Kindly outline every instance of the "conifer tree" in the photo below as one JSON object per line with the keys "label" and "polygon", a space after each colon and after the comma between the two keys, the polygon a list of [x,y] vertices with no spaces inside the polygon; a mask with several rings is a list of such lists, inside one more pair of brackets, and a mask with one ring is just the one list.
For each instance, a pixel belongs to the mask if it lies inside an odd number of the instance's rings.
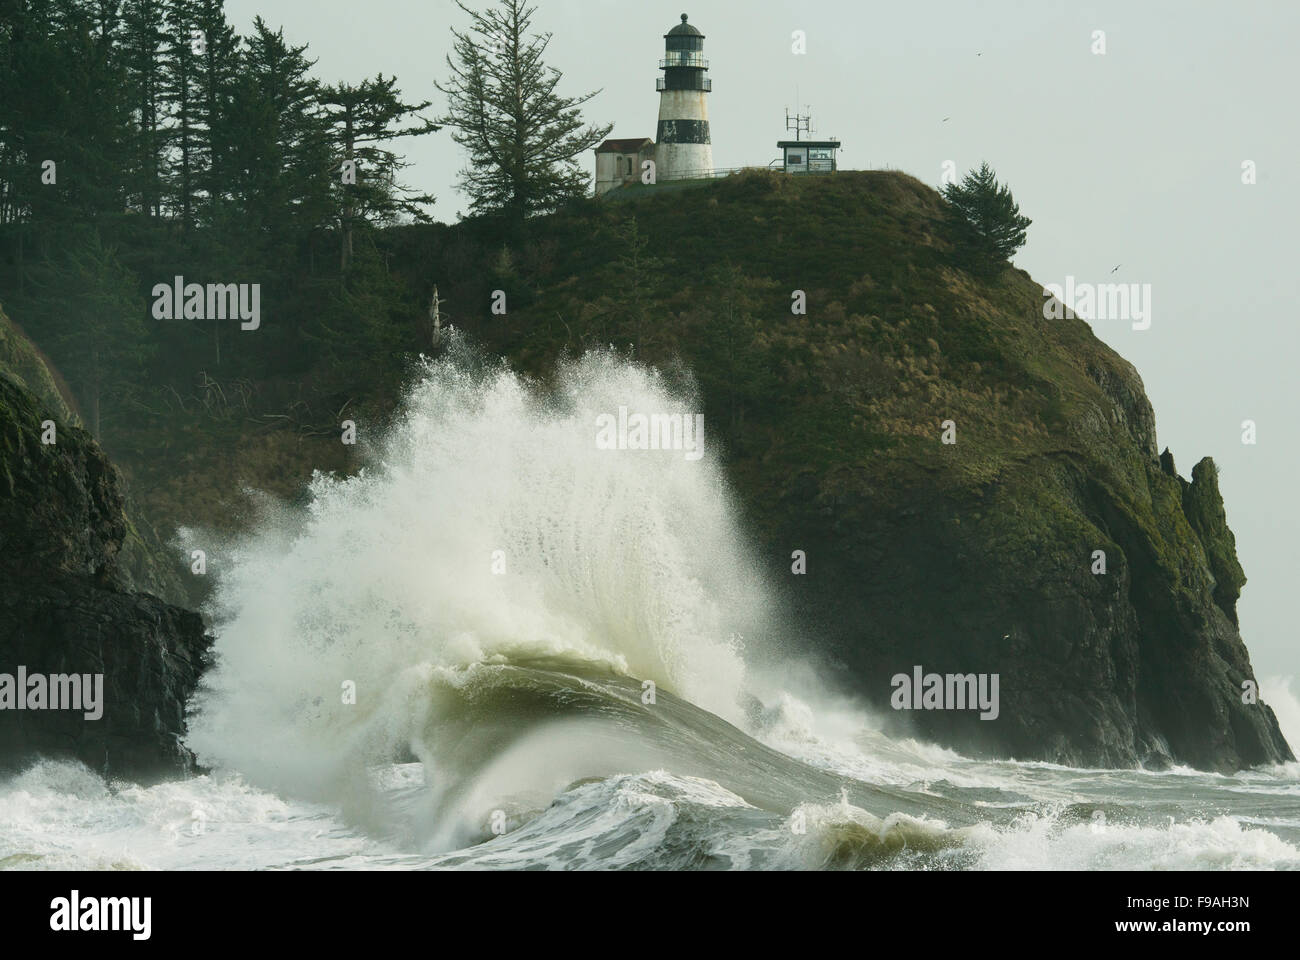
{"label": "conifer tree", "polygon": [[453,30],[453,52],[446,57],[451,77],[437,87],[448,99],[448,111],[440,121],[454,129],[453,139],[469,153],[469,164],[462,172],[461,188],[470,196],[472,209],[478,213],[505,212],[517,221],[536,213],[554,210],[566,200],[586,194],[589,178],[575,160],[606,138],[613,125],[585,127],[580,108],[600,91],[577,97],[563,97],[556,91],[563,74],[543,61],[552,34],[530,34],[535,7],[522,0],[497,0],[497,6],[484,12],[473,11],[457,0],[457,5],[472,18],[468,32]]}
{"label": "conifer tree", "polygon": [[[49,114],[55,92],[47,85],[34,84],[35,77],[54,70],[58,54],[50,40],[54,27],[48,9],[17,5],[0,18],[0,226],[27,221],[39,190],[34,176],[36,141],[40,136],[38,128]],[[20,239],[23,234],[16,229],[9,232]]]}
{"label": "conifer tree", "polygon": [[708,271],[710,295],[703,309],[698,374],[705,396],[712,397],[724,437],[733,448],[739,443],[747,414],[771,395],[772,365],[760,340],[759,312],[772,283],[746,275],[740,266],[728,258]]}
{"label": "conifer tree", "polygon": [[233,84],[226,135],[230,147],[227,181],[231,190],[232,212],[246,227],[274,238],[286,249],[307,232],[328,220],[331,166],[327,122],[319,103],[319,83],[308,75],[315,62],[305,56],[306,46],[293,46],[286,41],[282,30],[273,30],[259,17],[254,22],[254,32],[246,40],[238,76]]}
{"label": "conifer tree", "polygon": [[121,401],[141,379],[141,371],[151,352],[144,320],[145,304],[139,296],[137,278],[122,264],[114,247],[105,245],[96,229],[82,226],[69,232],[61,249],[33,270],[32,296],[18,307],[39,329],[52,358],[78,394],[87,415],[87,426],[98,437],[102,437],[104,415],[118,411],[108,405]]}
{"label": "conifer tree", "polygon": [[[4,129],[4,143],[0,150],[0,176],[9,186],[12,207],[33,223],[76,222],[123,213],[126,202],[123,173],[131,168],[131,128],[124,59],[121,54],[122,23],[115,4],[70,2],[22,4],[2,18],[6,68],[0,81],[0,123]],[[53,183],[41,184],[42,163],[52,161],[57,169]]]}
{"label": "conifer tree", "polygon": [[240,66],[240,40],[226,19],[223,0],[184,0],[191,8],[190,23],[202,41],[194,63],[195,94],[194,115],[199,133],[198,158],[203,170],[201,185],[206,194],[210,220],[216,220],[227,189],[229,145],[231,141],[230,99],[232,87]]}
{"label": "conifer tree", "polygon": [[200,132],[197,105],[197,55],[194,50],[194,23],[190,0],[169,0],[165,15],[166,50],[163,83],[163,97],[170,114],[170,139],[173,157],[170,195],[183,227],[188,230],[194,223],[200,164]]}
{"label": "conifer tree", "polygon": [[147,216],[158,217],[162,212],[164,160],[166,147],[163,125],[164,68],[163,53],[166,40],[163,0],[127,0],[123,8],[124,35],[123,40],[125,63],[134,123],[134,158],[131,181],[128,187],[131,198]]}
{"label": "conifer tree", "polygon": [[[320,94],[332,132],[332,144],[336,161],[331,180],[338,198],[336,205],[342,245],[341,270],[346,273],[353,257],[353,233],[359,223],[389,225],[403,216],[425,223],[430,219],[423,208],[435,201],[431,195],[415,194],[396,181],[399,171],[407,166],[395,152],[380,145],[397,139],[425,135],[442,129],[417,115],[431,103],[404,103],[394,77],[385,79],[382,74],[356,85],[342,83],[324,88]],[[417,122],[412,126],[400,126],[409,119]]]}
{"label": "conifer tree", "polygon": [[403,357],[418,348],[416,332],[409,322],[410,313],[419,309],[408,300],[407,291],[398,277],[390,271],[371,234],[363,232],[358,238],[354,259],[346,283],[334,285],[304,331],[304,338],[315,343],[321,357],[335,376],[394,385],[404,373]]}
{"label": "conifer tree", "polygon": [[944,196],[971,266],[980,272],[996,273],[1026,241],[1026,230],[1033,222],[1021,214],[1008,187],[998,183],[995,173],[988,163],[984,162],[979,169],[968,173],[961,184],[949,183],[944,190]]}
{"label": "conifer tree", "polygon": [[166,0],[165,100],[171,115],[172,193],[177,214],[187,229],[197,223],[213,223],[219,220],[229,194],[227,169],[231,143],[230,103],[241,60],[238,37],[225,19],[224,0]]}
{"label": "conifer tree", "polygon": [[653,255],[649,239],[640,229],[635,216],[628,219],[618,231],[620,256],[616,262],[620,283],[626,294],[626,317],[631,326],[635,356],[640,357],[642,353],[643,338],[649,332],[651,305],[661,291],[661,279],[664,262]]}

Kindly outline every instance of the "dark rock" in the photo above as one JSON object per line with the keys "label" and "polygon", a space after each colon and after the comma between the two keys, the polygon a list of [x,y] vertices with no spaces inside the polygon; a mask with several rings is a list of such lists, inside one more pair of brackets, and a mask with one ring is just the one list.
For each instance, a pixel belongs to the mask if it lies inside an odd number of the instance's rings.
{"label": "dark rock", "polygon": [[[1242,683],[1255,678],[1236,624],[1235,601],[1244,580],[1224,518],[1212,462],[1201,461],[1189,486],[1153,461],[1145,471],[1144,503],[1137,505],[1090,466],[1066,455],[1026,461],[977,493],[926,488],[915,474],[901,496],[913,505],[905,510],[880,510],[870,499],[843,509],[854,517],[852,541],[827,524],[812,538],[810,522],[799,523],[798,535],[818,573],[797,583],[791,603],[807,635],[832,638],[832,661],[847,686],[879,707],[892,733],[924,736],[973,755],[1045,760],[1078,766],[1165,766],[1173,762],[1225,772],[1294,758],[1269,707],[1242,701]],[[889,708],[890,678],[917,665],[936,673],[995,673],[1000,675],[1000,717],[986,722],[973,711],[895,711]],[[1106,551],[1107,574],[1091,573],[1093,550]],[[873,550],[854,549],[864,539]]]}
{"label": "dark rock", "polygon": [[1247,579],[1235,553],[1235,538],[1227,525],[1223,502],[1218,486],[1218,470],[1212,459],[1206,457],[1193,468],[1191,484],[1183,484],[1183,510],[1203,547],[1210,569],[1215,581],[1214,600],[1233,623],[1237,624],[1236,602]]}
{"label": "dark rock", "polygon": [[16,585],[7,581],[0,590],[0,672],[15,674],[18,665],[25,666],[28,674],[103,674],[103,715],[94,721],[78,710],[0,711],[0,767],[14,767],[39,756],[71,756],[106,775],[151,779],[191,769],[194,758],[181,742],[185,729],[184,704],[197,685],[207,648],[201,617],[147,595],[101,590],[85,578],[65,577]]}
{"label": "dark rock", "polygon": [[131,578],[119,564],[119,551],[128,531],[118,474],[86,431],[58,421],[56,444],[41,443],[42,421],[55,419],[30,392],[0,376],[0,672],[14,677],[22,666],[28,675],[103,674],[102,717],[88,720],[83,710],[0,710],[0,767],[16,767],[38,756],[73,756],[106,775],[151,778],[187,769],[193,758],[181,743],[185,730],[185,702],[196,687],[211,642],[199,616],[146,594],[130,592]]}

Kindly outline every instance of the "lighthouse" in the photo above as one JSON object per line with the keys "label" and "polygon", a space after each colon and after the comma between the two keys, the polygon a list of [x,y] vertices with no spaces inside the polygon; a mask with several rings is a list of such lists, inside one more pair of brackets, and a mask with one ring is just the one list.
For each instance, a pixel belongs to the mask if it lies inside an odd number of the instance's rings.
{"label": "lighthouse", "polygon": [[659,64],[665,75],[657,79],[656,86],[660,94],[660,103],[656,151],[656,176],[657,180],[688,179],[712,176],[713,166],[707,96],[712,88],[711,79],[707,76],[709,63],[703,56],[704,35],[688,22],[688,14],[682,14],[680,23],[665,34],[665,57]]}

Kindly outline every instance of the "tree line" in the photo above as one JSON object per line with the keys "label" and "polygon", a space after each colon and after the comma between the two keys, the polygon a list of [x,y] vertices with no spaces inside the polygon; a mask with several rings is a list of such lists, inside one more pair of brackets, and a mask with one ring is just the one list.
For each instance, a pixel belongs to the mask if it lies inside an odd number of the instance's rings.
{"label": "tree line", "polygon": [[[407,189],[399,179],[404,162],[390,144],[438,129],[423,113],[430,103],[405,99],[391,76],[328,84],[314,78],[306,46],[293,44],[259,17],[247,37],[236,35],[219,0],[10,0],[0,26],[0,291],[7,306],[73,383],[92,429],[99,433],[103,408],[111,395],[120,412],[154,370],[181,370],[210,382],[261,375],[298,355],[324,353],[348,320],[350,299],[375,283],[373,258],[357,254],[357,234],[404,220],[427,220],[431,198]],[[151,324],[145,297],[152,285],[182,274],[193,281],[262,282],[282,321],[254,345],[209,321],[194,319],[182,324]]]}
{"label": "tree line", "polygon": [[[148,383],[162,381],[184,406],[180,377],[210,385],[276,377],[292,377],[323,366],[345,368],[354,376],[397,369],[396,357],[420,348],[421,301],[429,295],[394,276],[376,238],[393,225],[429,222],[433,198],[403,184],[406,162],[395,145],[447,128],[469,157],[459,182],[474,212],[516,223],[585,195],[589,180],[576,161],[611,129],[584,124],[580,109],[594,94],[565,98],[556,90],[562,74],[544,62],[550,36],[533,32],[534,9],[522,0],[499,0],[483,13],[463,6],[470,28],[453,32],[442,116],[430,116],[430,101],[405,96],[393,76],[327,83],[318,79],[308,50],[259,17],[246,37],[235,33],[221,0],[0,0],[0,299],[72,382],[91,428],[100,433],[102,416],[125,416],[128,407],[157,405],[143,394]],[[277,318],[252,337],[234,335],[228,325],[193,317],[158,323],[148,315],[147,290],[182,274],[187,282],[262,283],[263,310]]]}
{"label": "tree line", "polygon": [[[401,159],[374,144],[434,131],[436,126],[418,115],[430,104],[405,102],[393,79],[381,76],[356,83],[325,84],[309,76],[315,61],[259,17],[250,36],[238,37],[226,19],[223,0],[11,0],[0,32],[0,224],[86,224],[130,213],[148,220],[168,220],[183,230],[241,222],[252,233],[292,234],[328,225],[342,231],[360,221],[381,225],[401,214],[419,217],[431,198],[411,194],[396,181]],[[339,165],[346,160],[362,161],[366,172],[359,191],[343,191]]]}

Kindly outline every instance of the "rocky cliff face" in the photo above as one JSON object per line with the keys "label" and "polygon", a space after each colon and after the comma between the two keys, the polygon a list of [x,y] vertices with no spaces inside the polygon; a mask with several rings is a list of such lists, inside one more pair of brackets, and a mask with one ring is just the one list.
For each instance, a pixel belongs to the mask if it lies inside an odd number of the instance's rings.
{"label": "rocky cliff face", "polygon": [[[834,676],[877,706],[894,732],[916,734],[970,753],[1089,766],[1184,765],[1224,771],[1293,758],[1271,710],[1250,694],[1256,678],[1237,626],[1236,604],[1244,583],[1212,459],[1200,460],[1188,481],[1178,475],[1171,453],[1157,454],[1154,414],[1138,373],[1075,317],[1047,320],[1042,288],[1019,270],[987,283],[965,275],[947,260],[934,192],[896,175],[864,175],[852,190],[864,215],[885,220],[912,239],[862,260],[863,277],[847,290],[828,276],[822,315],[797,330],[778,320],[769,336],[778,371],[801,351],[826,358],[797,379],[804,395],[754,428],[762,442],[738,435],[734,467],[756,533],[781,566],[773,566],[791,599],[791,629],[825,646]],[[891,678],[917,668],[940,674],[998,674],[1000,716],[984,721],[975,710],[893,710]],[[841,234],[842,242],[865,248],[881,228],[863,224]],[[787,559],[794,548],[808,554],[808,574],[791,577]],[[813,263],[785,267],[795,278],[817,273]],[[948,421],[955,443],[941,441]]]}
{"label": "rocky cliff face", "polygon": [[[185,701],[195,687],[211,642],[198,615],[129,589],[133,581],[121,562],[121,547],[129,532],[118,474],[93,439],[28,390],[0,374],[0,676],[0,726],[0,767],[15,767],[38,755],[75,757],[105,774],[146,778],[185,769],[193,759],[182,743]],[[85,684],[81,709],[56,709],[50,676],[102,676],[101,717],[90,719],[93,679]],[[44,421],[55,421],[54,444],[43,443]],[[20,667],[29,679],[27,690],[15,690]],[[27,706],[38,704],[43,694],[45,709],[16,709],[16,696]]]}
{"label": "rocky cliff face", "polygon": [[[1223,771],[1292,758],[1271,710],[1242,689],[1255,678],[1237,625],[1236,604],[1244,581],[1211,460],[1201,460],[1186,481],[1157,446],[1155,417],[1138,373],[1078,318],[1046,319],[1042,286],[1019,270],[991,280],[964,273],[937,192],[902,173],[844,173],[821,179],[749,173],[696,188],[619,190],[617,202],[580,205],[501,237],[490,223],[401,228],[381,237],[396,274],[405,275],[414,302],[425,303],[434,277],[459,328],[524,371],[544,379],[564,355],[610,345],[675,376],[685,369],[698,387],[714,450],[723,450],[740,508],[784,598],[795,649],[823,652],[834,679],[879,709],[894,727],[973,753],[1092,766],[1179,763]],[[233,515],[224,499],[246,486],[289,493],[322,464],[340,464],[337,440],[215,439],[191,458],[141,460],[131,468],[153,471],[149,505],[162,521],[221,527]],[[999,675],[1000,709],[996,721],[969,710],[893,711],[891,678],[920,665],[927,673]],[[634,233],[656,256],[638,265],[625,254]],[[487,313],[497,286],[510,293],[508,316]],[[791,572],[796,549],[807,554],[806,574]],[[349,397],[374,385],[348,383]],[[949,420],[957,442],[941,442]],[[494,272],[474,265],[509,262]]]}
{"label": "rocky cliff face", "polygon": [[[1226,771],[1292,758],[1270,708],[1243,695],[1243,683],[1255,679],[1236,624],[1235,599],[1241,582],[1210,459],[1198,464],[1190,484],[1151,465],[1137,504],[1076,456],[1064,453],[1015,465],[989,482],[958,491],[915,485],[902,503],[842,494],[828,501],[823,523],[801,525],[798,534],[824,566],[821,576],[805,580],[797,607],[818,633],[832,639],[833,658],[850,685],[875,701],[896,732],[918,734],[975,754],[1046,760],[1081,766],[1163,766],[1173,762]],[[985,722],[969,711],[891,711],[884,679],[917,666],[928,672],[997,673],[1001,681],[999,718]],[[1106,573],[1094,574],[1096,550],[1105,551]]]}
{"label": "rocky cliff face", "polygon": [[[693,192],[657,195],[559,219],[547,229],[566,247],[567,230],[616,238],[617,224],[631,214],[664,262],[649,335],[612,321],[605,295],[627,279],[594,270],[587,296],[569,294],[581,269],[572,261],[528,280],[534,298],[500,327],[484,329],[517,362],[553,361],[543,332],[565,317],[565,347],[595,331],[616,343],[640,338],[637,357],[670,369],[682,359],[697,376],[715,439],[724,440],[745,513],[786,595],[799,648],[823,650],[841,684],[876,705],[892,726],[969,752],[1090,766],[1187,764],[1222,771],[1292,758],[1272,711],[1242,688],[1255,680],[1234,609],[1244,581],[1211,460],[1201,460],[1186,482],[1156,446],[1156,420],[1137,371],[1074,316],[1048,320],[1042,286],[1017,269],[989,281],[962,271],[937,192],[900,173],[848,173],[825,179],[746,174]],[[891,678],[916,668],[940,674],[999,674],[1000,716],[986,721],[972,710],[893,710]],[[807,553],[807,573],[791,572],[795,549]],[[806,315],[790,309],[799,292],[807,297]],[[956,443],[942,442],[948,421]]]}

